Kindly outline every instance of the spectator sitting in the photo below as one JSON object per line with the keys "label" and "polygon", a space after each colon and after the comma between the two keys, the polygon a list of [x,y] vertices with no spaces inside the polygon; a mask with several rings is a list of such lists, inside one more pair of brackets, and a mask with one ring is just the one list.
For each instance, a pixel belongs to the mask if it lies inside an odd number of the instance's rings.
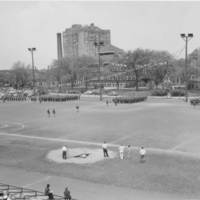
{"label": "spectator sitting", "polygon": [[70,192],[68,188],[69,187],[66,187],[64,192],[64,196],[65,200],[71,200],[72,199],[71,196]]}
{"label": "spectator sitting", "polygon": [[53,200],[54,198],[53,191],[51,189],[49,192],[48,198],[49,196],[49,200]]}
{"label": "spectator sitting", "polygon": [[8,199],[8,195],[7,191],[4,191],[3,194],[3,200],[7,200]]}
{"label": "spectator sitting", "polygon": [[49,196],[50,190],[50,184],[47,184],[46,189],[45,187],[44,195]]}

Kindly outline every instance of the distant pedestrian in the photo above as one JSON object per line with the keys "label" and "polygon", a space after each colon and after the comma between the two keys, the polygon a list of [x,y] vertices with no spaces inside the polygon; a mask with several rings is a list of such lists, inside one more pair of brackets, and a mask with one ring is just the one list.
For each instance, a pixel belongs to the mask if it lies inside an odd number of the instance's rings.
{"label": "distant pedestrian", "polygon": [[64,199],[67,200],[71,200],[72,199],[71,196],[70,192],[67,186],[64,191]]}
{"label": "distant pedestrian", "polygon": [[120,159],[124,160],[122,159],[124,159],[124,154],[125,146],[121,145],[119,147],[119,151]]}
{"label": "distant pedestrian", "polygon": [[50,117],[50,110],[48,108],[47,113],[48,117]]}
{"label": "distant pedestrian", "polygon": [[139,151],[140,157],[140,162],[144,162],[145,160],[146,151],[144,147],[141,147]]}
{"label": "distant pedestrian", "polygon": [[54,117],[55,117],[56,114],[55,107],[52,112]]}
{"label": "distant pedestrian", "polygon": [[103,153],[104,157],[109,157],[108,152],[108,147],[106,142],[104,140],[104,143],[102,145]]}
{"label": "distant pedestrian", "polygon": [[67,148],[68,147],[64,146],[62,148],[62,157],[65,161],[67,158]]}
{"label": "distant pedestrian", "polygon": [[110,101],[106,100],[106,105],[109,106],[109,102]]}
{"label": "distant pedestrian", "polygon": [[127,147],[127,158],[128,160],[131,156],[131,147],[130,143]]}
{"label": "distant pedestrian", "polygon": [[76,106],[76,111],[79,112],[79,105]]}

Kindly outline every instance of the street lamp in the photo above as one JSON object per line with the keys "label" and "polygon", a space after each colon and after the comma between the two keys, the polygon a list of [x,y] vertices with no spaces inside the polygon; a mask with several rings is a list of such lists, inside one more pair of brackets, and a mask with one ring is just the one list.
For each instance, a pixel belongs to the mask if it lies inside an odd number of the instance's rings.
{"label": "street lamp", "polygon": [[181,38],[185,41],[185,99],[187,103],[188,100],[188,41],[193,37],[193,33],[187,33],[189,34],[182,33],[180,34]]}
{"label": "street lamp", "polygon": [[32,71],[33,81],[32,86],[33,84],[33,91],[35,95],[35,72],[34,61],[33,52],[36,51],[36,48],[32,47],[33,48],[28,48],[28,52],[29,50],[31,52],[32,64]]}
{"label": "street lamp", "polygon": [[100,50],[101,46],[104,46],[104,42],[102,41],[97,41],[99,42],[94,42],[95,47],[97,48],[98,56],[98,62],[99,68],[98,79],[100,87],[100,101],[102,101],[102,85],[100,81],[101,81],[101,77],[100,79],[101,75],[101,60],[100,55],[101,57]]}

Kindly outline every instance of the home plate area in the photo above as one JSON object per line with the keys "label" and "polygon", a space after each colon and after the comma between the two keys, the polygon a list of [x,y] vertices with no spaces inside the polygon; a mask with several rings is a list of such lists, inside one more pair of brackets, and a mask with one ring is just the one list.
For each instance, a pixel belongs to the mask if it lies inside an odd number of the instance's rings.
{"label": "home plate area", "polygon": [[[102,149],[83,148],[70,148],[72,149],[68,149],[67,155],[67,159],[66,160],[62,158],[62,149],[58,149],[50,151],[47,155],[47,159],[58,163],[70,163],[81,164],[85,164],[94,163],[105,159],[103,155],[103,153]],[[111,151],[109,151],[109,158],[106,159],[111,159],[116,157],[117,156],[115,152]]]}

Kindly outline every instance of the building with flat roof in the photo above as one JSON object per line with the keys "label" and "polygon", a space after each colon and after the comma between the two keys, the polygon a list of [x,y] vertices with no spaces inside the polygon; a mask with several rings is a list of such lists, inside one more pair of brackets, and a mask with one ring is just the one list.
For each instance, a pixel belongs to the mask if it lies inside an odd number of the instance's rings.
{"label": "building with flat roof", "polygon": [[92,24],[84,26],[83,26],[79,24],[75,24],[70,28],[64,29],[66,30],[62,33],[62,37],[63,53],[64,57],[73,57],[84,56],[97,57],[98,55],[98,50],[96,46],[95,47],[95,42],[103,42],[103,46],[100,47],[100,52],[113,52],[116,54],[120,54],[124,51],[116,47],[111,44],[111,37],[110,30],[105,30],[100,28],[96,26],[92,23]]}

